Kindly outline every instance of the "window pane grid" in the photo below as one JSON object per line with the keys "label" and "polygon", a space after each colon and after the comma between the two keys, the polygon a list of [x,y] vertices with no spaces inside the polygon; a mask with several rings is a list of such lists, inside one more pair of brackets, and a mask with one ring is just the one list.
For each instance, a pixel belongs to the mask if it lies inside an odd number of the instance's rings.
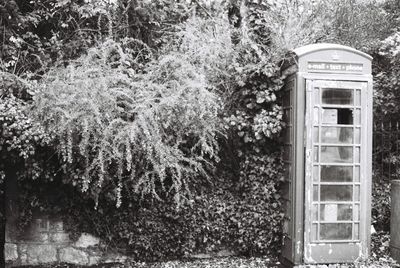
{"label": "window pane grid", "polygon": [[[359,233],[360,183],[359,172],[361,156],[361,126],[360,118],[361,110],[360,89],[349,89],[344,93],[340,92],[336,93],[332,91],[341,89],[329,88],[333,103],[341,102],[341,104],[321,104],[323,88],[318,86],[313,96],[314,100],[313,139],[313,159],[312,180],[313,192],[312,202],[311,239],[315,242],[340,242],[359,241]],[[325,220],[322,218],[321,209],[324,205]],[[328,180],[326,172],[334,172]],[[324,108],[329,108],[333,111],[324,111]],[[346,100],[346,94],[352,98]],[[325,174],[321,173],[324,166]],[[320,187],[325,187],[323,193]],[[325,112],[325,119],[321,116]],[[349,170],[351,177],[347,175]],[[336,175],[336,181],[332,178]],[[323,194],[327,195],[322,199]],[[336,189],[336,193],[331,192]],[[351,111],[351,114],[346,111]],[[325,142],[322,142],[323,137]],[[349,104],[342,104],[348,102]]]}

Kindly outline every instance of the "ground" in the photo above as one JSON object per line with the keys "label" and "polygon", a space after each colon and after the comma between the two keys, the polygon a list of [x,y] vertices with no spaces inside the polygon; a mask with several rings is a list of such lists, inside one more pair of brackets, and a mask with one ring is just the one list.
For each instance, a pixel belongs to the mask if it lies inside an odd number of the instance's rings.
{"label": "ground", "polygon": [[[279,261],[275,259],[266,257],[260,258],[247,258],[230,257],[226,258],[220,258],[182,261],[180,260],[150,263],[129,261],[123,264],[119,263],[109,263],[90,266],[82,266],[70,264],[54,264],[35,266],[21,266],[15,268],[98,268],[276,268],[280,267]],[[373,233],[371,238],[371,258],[367,262],[352,264],[345,264],[322,265],[310,267],[306,268],[391,268],[397,267],[400,268],[400,265],[390,258],[389,245],[389,241],[390,235],[386,232],[381,231]],[[301,268],[305,268],[307,267],[298,267]]]}

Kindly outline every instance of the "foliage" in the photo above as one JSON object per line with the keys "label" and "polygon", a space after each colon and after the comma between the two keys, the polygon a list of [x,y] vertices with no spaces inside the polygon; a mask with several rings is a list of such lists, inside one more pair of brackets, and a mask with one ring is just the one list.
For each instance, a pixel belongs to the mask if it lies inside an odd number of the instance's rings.
{"label": "foliage", "polygon": [[[236,254],[248,256],[261,255],[274,255],[279,251],[281,231],[280,223],[282,217],[279,190],[279,184],[283,174],[274,167],[279,165],[279,158],[274,155],[261,157],[251,160],[258,163],[259,168],[255,170],[247,170],[253,167],[246,160],[247,166],[243,167],[244,171],[253,174],[248,177],[242,176],[238,182],[221,179],[199,188],[197,194],[178,210],[174,209],[173,203],[156,200],[145,200],[140,203],[132,203],[123,202],[120,208],[115,209],[104,196],[100,196],[97,210],[93,208],[93,201],[89,198],[78,193],[75,188],[70,185],[63,185],[60,178],[43,186],[43,181],[37,180],[29,185],[21,183],[20,187],[27,193],[27,200],[21,200],[22,204],[31,203],[35,204],[35,209],[47,214],[63,215],[65,228],[72,234],[72,238],[77,238],[81,232],[90,232],[102,238],[109,248],[118,249],[124,253],[132,256],[135,260],[152,261],[175,258],[188,258],[199,252],[216,254],[222,250],[232,251]],[[53,191],[61,184],[64,191]],[[24,228],[24,223],[20,221],[20,227]],[[29,210],[22,210],[22,213],[29,213]]]}
{"label": "foliage", "polygon": [[390,225],[390,183],[391,179],[397,179],[400,173],[398,166],[400,162],[398,133],[399,129],[399,104],[400,96],[398,93],[400,85],[398,77],[400,75],[399,62],[400,56],[399,51],[400,41],[398,32],[395,31],[382,41],[379,48],[375,53],[375,65],[373,70],[375,74],[374,79],[374,119],[375,123],[374,134],[374,178],[372,214],[374,223],[377,230],[389,231]]}
{"label": "foliage", "polygon": [[0,169],[1,179],[4,179],[4,169],[9,165],[22,159],[26,160],[34,155],[38,147],[43,146],[49,142],[50,136],[44,130],[40,123],[35,121],[28,115],[29,103],[31,101],[33,92],[29,91],[29,86],[17,77],[6,73],[0,73],[2,83],[2,87],[0,93],[0,153],[1,162]]}
{"label": "foliage", "polygon": [[35,97],[35,113],[48,132],[55,136],[56,151],[62,156],[62,165],[69,178],[70,183],[79,185],[83,192],[87,192],[96,198],[104,186],[108,195],[117,202],[117,208],[121,205],[123,190],[126,195],[135,194],[160,198],[164,195],[171,195],[179,205],[182,197],[187,197],[190,193],[191,184],[198,175],[207,177],[213,160],[218,161],[218,147],[217,138],[220,131],[218,115],[220,108],[217,96],[208,90],[207,82],[201,72],[178,54],[168,54],[148,64],[142,74],[129,67],[134,60],[124,53],[123,48],[117,43],[109,41],[97,49],[93,49],[76,64],[71,64],[66,68],[57,68],[42,80],[43,89]]}
{"label": "foliage", "polygon": [[[155,260],[189,256],[199,250],[206,253],[229,249],[243,255],[278,254],[281,242],[282,202],[279,192],[282,176],[280,132],[285,128],[280,100],[280,91],[284,78],[280,74],[280,65],[290,49],[309,43],[329,41],[355,46],[365,51],[382,46],[376,57],[376,119],[386,119],[386,114],[397,115],[398,39],[396,33],[382,44],[376,41],[386,37],[399,14],[389,8],[396,5],[396,1],[382,5],[357,1],[266,1],[233,1],[208,5],[202,1],[130,1],[126,0],[110,1],[19,1],[10,0],[1,6],[2,24],[1,68],[29,79],[39,79],[39,93],[34,94],[33,104],[13,92],[0,100],[0,107],[6,123],[1,130],[2,156],[12,155],[19,161],[23,159],[25,175],[20,178],[21,198],[20,228],[24,228],[35,211],[67,215],[65,221],[71,232],[94,231],[113,248],[124,249],[138,259]],[[388,219],[387,184],[375,183],[373,211],[375,225],[384,230]]]}
{"label": "foliage", "polygon": [[341,44],[356,48],[362,51],[369,52],[379,47],[379,42],[389,34],[393,26],[393,22],[390,15],[385,10],[382,4],[377,1],[360,1],[350,0],[338,1],[328,1],[326,12],[330,24],[327,30],[327,36],[325,40],[336,43],[337,41]]}
{"label": "foliage", "polygon": [[390,198],[390,181],[384,179],[380,177],[374,176],[372,196],[372,223],[377,231],[389,231],[390,225],[390,207],[391,203]]}
{"label": "foliage", "polygon": [[329,13],[325,11],[328,7],[330,1],[327,1],[302,0],[298,1],[278,1],[264,12],[263,20],[263,24],[267,25],[272,47],[280,57],[284,57],[287,52],[301,46],[318,42],[326,38],[331,18],[329,18]]}
{"label": "foliage", "polygon": [[4,157],[9,157],[12,152],[9,151],[16,151],[20,157],[27,159],[29,156],[34,154],[36,143],[38,141],[46,142],[43,140],[48,137],[39,124],[30,120],[24,113],[25,104],[20,100],[12,96],[3,100],[0,105],[0,124],[2,124],[2,133],[0,142],[4,148],[7,152],[0,154]]}
{"label": "foliage", "polygon": [[[38,78],[58,61],[66,61],[77,58],[88,49],[107,38],[118,40],[125,38],[134,38],[155,49],[161,46],[164,41],[164,36],[173,30],[172,26],[185,20],[192,11],[199,9],[195,3],[182,4],[177,1],[160,0],[146,1],[134,1],[124,0],[112,1],[102,0],[92,1],[50,0],[25,1],[11,0],[2,0],[0,5],[1,29],[0,39],[2,46],[0,53],[0,66],[2,70],[26,77]],[[138,50],[144,47],[139,43],[135,43]]]}
{"label": "foliage", "polygon": [[399,49],[400,45],[399,32],[395,32],[384,40],[383,40],[377,54],[377,63],[375,71],[376,85],[376,90],[374,94],[375,107],[375,115],[380,122],[388,122],[388,119],[396,120],[398,112],[398,101],[399,97],[397,93],[400,85],[400,82],[397,78],[400,71],[398,64],[400,57]]}
{"label": "foliage", "polygon": [[263,31],[271,34],[263,40],[270,40],[274,49],[287,51],[303,45],[322,42],[338,43],[359,49],[366,52],[371,51],[379,47],[379,42],[390,34],[395,23],[396,19],[396,5],[395,1],[386,1],[382,4],[380,1],[332,0],[327,1],[325,0],[299,0],[297,1],[275,1],[262,11],[257,7],[257,13],[262,15],[257,17],[256,21],[263,22],[263,25],[270,25],[268,30]]}

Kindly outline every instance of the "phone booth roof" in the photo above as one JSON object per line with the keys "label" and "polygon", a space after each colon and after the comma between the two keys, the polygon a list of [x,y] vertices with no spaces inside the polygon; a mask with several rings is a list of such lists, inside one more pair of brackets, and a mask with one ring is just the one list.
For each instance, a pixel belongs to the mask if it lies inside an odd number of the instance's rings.
{"label": "phone booth roof", "polygon": [[[363,52],[347,46],[327,43],[319,43],[317,44],[312,44],[297,48],[292,51],[294,53],[295,65],[296,70],[291,69],[296,72],[315,73],[333,73],[367,75],[371,75],[371,65],[372,57],[369,55]],[[289,65],[293,65],[292,61]]]}
{"label": "phone booth roof", "polygon": [[318,51],[337,50],[347,51],[351,53],[357,54],[367,59],[372,60],[371,56],[363,52],[347,46],[337,44],[323,43],[319,43],[317,44],[312,44],[300,47],[293,50],[295,54],[299,57],[302,57],[308,54],[313,53]]}

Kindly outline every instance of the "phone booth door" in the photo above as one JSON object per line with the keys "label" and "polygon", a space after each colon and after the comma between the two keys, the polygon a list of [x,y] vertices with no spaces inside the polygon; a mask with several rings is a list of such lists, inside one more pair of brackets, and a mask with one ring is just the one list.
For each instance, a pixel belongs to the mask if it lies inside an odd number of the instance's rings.
{"label": "phone booth door", "polygon": [[360,218],[366,208],[363,203],[365,198],[365,188],[363,168],[367,159],[365,146],[367,142],[366,128],[368,118],[363,114],[367,103],[367,82],[323,80],[306,80],[306,137],[305,152],[306,156],[305,171],[305,214],[304,237],[304,263],[329,263],[352,262],[365,255],[364,249],[366,221]]}

